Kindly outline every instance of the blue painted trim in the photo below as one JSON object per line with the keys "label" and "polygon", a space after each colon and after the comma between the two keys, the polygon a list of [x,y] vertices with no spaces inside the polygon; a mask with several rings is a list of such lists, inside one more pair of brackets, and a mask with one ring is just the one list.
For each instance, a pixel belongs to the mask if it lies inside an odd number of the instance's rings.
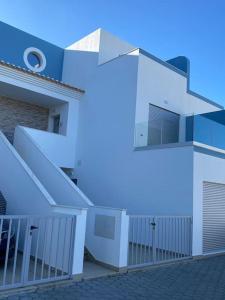
{"label": "blue painted trim", "polygon": [[194,116],[190,116],[186,117],[186,134],[185,139],[187,142],[195,140],[194,139]]}
{"label": "blue painted trim", "polygon": [[61,80],[62,78],[63,61],[64,55],[64,49],[32,35],[12,26],[7,24],[0,21],[0,33],[2,42],[0,48],[0,60],[2,60],[9,63],[23,68],[28,69],[23,59],[24,51],[28,48],[32,47],[40,49],[44,53],[47,62],[46,67],[40,74],[54,79]]}
{"label": "blue painted trim", "polygon": [[204,148],[205,147],[195,146],[194,147],[194,151],[200,153],[216,157],[220,158],[225,159],[225,154],[212,150]]}
{"label": "blue painted trim", "polygon": [[189,93],[191,95],[201,99],[202,100],[208,103],[218,107],[218,108],[223,109],[224,109],[224,106],[221,105],[212,100],[209,99],[197,93],[192,91],[189,89],[188,88],[187,93]]}
{"label": "blue painted trim", "polygon": [[221,105],[197,93],[190,90],[190,66],[187,73],[184,72],[179,69],[178,69],[172,65],[171,65],[167,62],[164,61],[151,54],[140,48],[139,49],[139,53],[143,54],[144,56],[148,57],[162,65],[183,76],[186,78],[187,78],[187,88],[186,92],[191,95],[196,97],[210,104],[215,106],[220,109],[224,109],[225,108]]}

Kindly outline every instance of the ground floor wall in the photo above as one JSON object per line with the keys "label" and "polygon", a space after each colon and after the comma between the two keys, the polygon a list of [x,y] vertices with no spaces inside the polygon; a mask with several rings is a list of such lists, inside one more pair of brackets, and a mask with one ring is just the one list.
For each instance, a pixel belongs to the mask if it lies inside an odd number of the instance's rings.
{"label": "ground floor wall", "polygon": [[203,255],[203,181],[207,182],[221,184],[225,184],[225,156],[209,150],[201,148],[195,148],[194,155],[193,181],[193,255]]}
{"label": "ground floor wall", "polygon": [[91,154],[82,158],[82,164],[77,168],[78,176],[78,185],[86,194],[91,199],[95,205],[101,205],[111,207],[127,208],[129,214],[171,215],[192,215],[193,179],[193,146],[149,150],[143,150],[135,151],[133,148],[130,152],[124,153],[122,148],[120,153],[112,148],[101,152],[101,155],[97,150],[98,144],[93,144],[93,148],[89,150]]}
{"label": "ground floor wall", "polygon": [[21,101],[14,100],[9,98],[0,96],[0,129],[7,137],[11,142],[13,141],[14,131],[16,126],[19,125],[30,127],[42,130],[48,130],[48,121],[49,111],[47,108]]}

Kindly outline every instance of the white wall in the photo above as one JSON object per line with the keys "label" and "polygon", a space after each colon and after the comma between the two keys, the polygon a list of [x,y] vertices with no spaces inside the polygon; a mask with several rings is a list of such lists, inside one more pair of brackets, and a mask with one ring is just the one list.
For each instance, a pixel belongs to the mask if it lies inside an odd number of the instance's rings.
{"label": "white wall", "polygon": [[69,138],[63,135],[51,133],[51,132],[44,131],[28,128],[26,128],[26,130],[29,134],[35,141],[38,145],[42,151],[48,158],[50,160],[55,164],[60,167],[69,168],[73,168],[75,160],[75,140],[76,136],[74,134],[73,138]]}
{"label": "white wall", "polygon": [[[69,50],[75,50],[72,52],[91,52],[98,53],[98,64],[101,64],[126,53],[127,53],[136,48],[136,47],[132,45],[127,42],[122,40],[116,36],[108,32],[101,28],[100,28],[95,31],[82,38],[66,48],[66,53]],[[65,59],[64,62],[65,64]]]}
{"label": "white wall", "polygon": [[[85,90],[85,94],[89,93],[88,88],[89,81],[91,80],[95,73],[95,70],[97,66],[98,62],[98,52],[96,52],[85,50],[81,51],[79,50],[75,50],[65,49],[64,54],[63,73],[62,75],[63,81],[73,85],[78,86],[83,89]],[[81,100],[82,102],[83,100],[83,96]]]}
{"label": "white wall", "polygon": [[66,49],[71,50],[85,51],[92,52],[99,52],[99,46],[100,40],[101,30],[100,28],[98,29],[84,37],[67,47]]}
{"label": "white wall", "polygon": [[2,133],[0,133],[0,189],[7,201],[7,214],[23,214],[48,215],[51,211],[51,205],[55,204],[54,200],[51,197],[40,182],[35,175],[18,154],[13,147]]}
{"label": "white wall", "polygon": [[124,41],[122,41],[118,38],[110,33],[107,32],[102,29],[99,29],[71,45],[65,49],[64,57],[63,70],[63,76],[62,74],[63,81],[67,82],[84,89],[86,93],[89,93],[89,83],[95,73],[97,66],[115,58],[128,52],[134,49],[135,47]]}
{"label": "white wall", "polygon": [[[126,214],[126,211],[124,210],[112,208],[98,207],[94,206],[88,210],[87,226],[86,237],[86,245],[88,249],[93,256],[97,261],[100,261],[117,268],[122,268],[127,267],[128,243],[129,218]],[[102,228],[102,232],[109,230],[114,233],[114,237],[109,238],[109,237],[96,234],[95,230],[96,224],[96,219],[98,216],[102,217],[102,216],[106,217],[113,218],[114,222],[113,228]]]}
{"label": "white wall", "polygon": [[134,145],[135,123],[148,121],[148,108],[149,102],[182,115],[180,141],[185,141],[185,128],[184,115],[194,114],[218,110],[217,107],[187,93],[187,78],[135,50],[128,55],[121,55],[131,50],[132,46],[105,32],[100,30],[68,48],[65,53],[63,75],[63,80],[71,84],[83,87],[86,92],[80,104],[78,138],[75,163],[75,172],[78,179],[78,185],[96,205],[101,205],[128,208],[128,213],[141,213],[175,215],[192,215],[193,186],[193,150],[192,146],[148,150],[134,151]]}
{"label": "white wall", "polygon": [[134,151],[134,136],[137,83],[137,71],[138,61],[137,50],[129,55],[123,56],[97,67],[93,76],[89,79],[87,88],[84,98],[80,103],[79,128],[79,133],[77,149],[77,158],[75,166],[75,171],[78,178],[78,185],[96,205],[100,205],[127,208],[128,212],[158,214],[181,214],[188,215],[192,213],[192,150],[188,148],[176,148],[148,151]]}
{"label": "white wall", "polygon": [[14,144],[15,148],[24,160],[29,166],[52,197],[56,204],[64,205],[68,205],[74,207],[87,207],[92,204],[89,200],[69,178],[60,168],[47,158],[47,157],[41,150],[33,138],[30,134],[30,129],[23,127],[18,126],[15,131]]}
{"label": "white wall", "polygon": [[195,151],[194,154],[194,167],[193,190],[193,255],[202,255],[202,235],[203,229],[202,225],[203,209],[203,181],[225,184],[225,159],[212,155],[212,151],[208,153],[210,154],[206,154]]}
{"label": "white wall", "polygon": [[125,54],[136,48],[136,47],[122,40],[110,33],[105,31],[106,30],[101,29],[100,32],[100,41],[99,54],[99,58],[98,63],[101,64],[106,62],[121,55]]}
{"label": "white wall", "polygon": [[178,73],[155,61],[151,58],[140,53],[138,72],[137,101],[135,123],[148,122],[149,103],[153,104],[182,115],[189,115],[219,110],[219,108],[187,93],[187,78]]}
{"label": "white wall", "polygon": [[60,114],[60,124],[59,134],[55,134],[51,132],[47,132],[30,129],[29,132],[49,159],[53,162],[58,166],[66,168],[73,168],[75,160],[76,154],[77,133],[78,129],[79,107],[79,101],[83,101],[81,100],[73,99],[73,100],[63,104],[51,107],[49,115],[49,130],[51,131],[52,121],[52,117],[55,115]]}
{"label": "white wall", "polygon": [[[73,168],[75,163],[76,151],[77,135],[78,125],[79,103],[77,99],[73,99],[73,101],[59,105],[58,103],[50,108],[49,121],[49,131],[45,131],[28,128],[26,129],[29,134],[35,141],[46,156],[55,164],[60,167],[67,168]],[[52,127],[51,121],[53,116],[59,114],[60,114],[61,121],[60,134],[51,133]]]}

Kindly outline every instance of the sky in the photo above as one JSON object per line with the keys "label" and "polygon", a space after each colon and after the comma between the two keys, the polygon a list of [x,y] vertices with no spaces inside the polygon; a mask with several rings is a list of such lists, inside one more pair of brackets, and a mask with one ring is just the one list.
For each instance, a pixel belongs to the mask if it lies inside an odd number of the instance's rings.
{"label": "sky", "polygon": [[191,62],[191,89],[225,106],[225,0],[219,0],[134,0],[37,0],[0,0],[0,20],[60,46],[65,47],[100,27],[118,36],[122,39],[155,55],[164,60],[180,55],[187,56]]}

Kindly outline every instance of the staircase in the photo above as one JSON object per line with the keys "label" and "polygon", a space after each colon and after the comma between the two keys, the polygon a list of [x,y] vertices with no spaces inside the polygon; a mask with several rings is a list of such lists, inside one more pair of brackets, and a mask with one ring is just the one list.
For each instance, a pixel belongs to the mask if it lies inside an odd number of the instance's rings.
{"label": "staircase", "polygon": [[[71,246],[73,243],[73,257],[71,261],[72,275],[81,274],[83,270],[83,257],[86,228],[86,223],[87,207],[92,204],[86,197],[62,170],[52,162],[46,156],[36,144],[34,140],[22,128],[18,128],[15,134],[14,147],[8,140],[4,134],[0,131],[0,190],[3,196],[7,201],[7,212],[13,218],[17,215],[30,215],[33,219],[35,216],[40,220],[47,215],[45,226],[48,224],[50,218],[60,214],[63,219],[68,215],[73,216],[75,224],[71,237]],[[23,239],[24,235],[19,237]],[[61,233],[59,228],[58,234]]]}
{"label": "staircase", "polygon": [[[34,137],[30,134],[31,130],[20,126],[16,128],[14,140],[14,146],[16,150],[29,167],[57,204],[66,206],[86,208],[93,205],[92,203],[84,194],[71,180],[62,170],[59,166],[48,157],[37,143]],[[65,153],[61,153],[62,157]]]}

